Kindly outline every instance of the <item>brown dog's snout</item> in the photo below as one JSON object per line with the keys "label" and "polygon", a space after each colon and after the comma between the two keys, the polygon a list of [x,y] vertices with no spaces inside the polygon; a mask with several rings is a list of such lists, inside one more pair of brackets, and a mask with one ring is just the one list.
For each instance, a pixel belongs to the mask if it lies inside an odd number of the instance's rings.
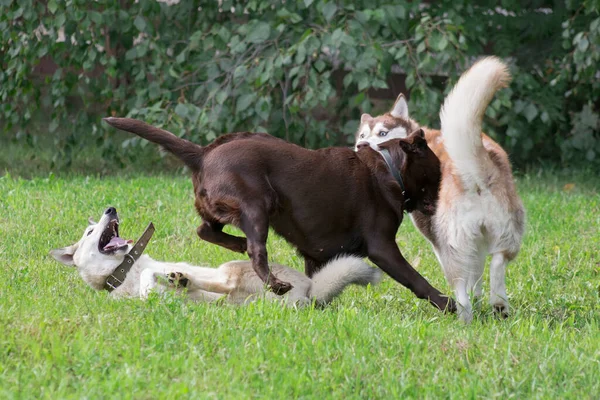
{"label": "brown dog's snout", "polygon": [[369,143],[365,141],[361,141],[363,142],[359,142],[356,146],[357,150],[360,150],[367,147],[370,147]]}

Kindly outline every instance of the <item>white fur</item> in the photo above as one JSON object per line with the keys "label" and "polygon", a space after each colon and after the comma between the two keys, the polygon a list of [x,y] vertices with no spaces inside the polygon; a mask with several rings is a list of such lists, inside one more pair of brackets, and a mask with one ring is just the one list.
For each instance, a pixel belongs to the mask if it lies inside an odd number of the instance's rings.
{"label": "white fur", "polygon": [[367,123],[363,123],[359,130],[358,140],[354,149],[358,151],[358,145],[364,143],[368,143],[370,147],[377,151],[379,150],[378,144],[393,139],[407,138],[408,134],[403,126],[398,126],[388,131],[385,136],[380,136],[381,132],[386,130],[385,125],[381,122],[377,122],[372,130]]}
{"label": "white fur", "polygon": [[[164,292],[168,290],[184,291],[190,299],[201,301],[212,301],[224,298],[231,303],[241,304],[263,296],[268,299],[281,300],[286,304],[303,306],[314,301],[322,305],[329,303],[350,284],[366,285],[379,283],[381,277],[381,271],[366,264],[362,259],[352,256],[343,256],[332,261],[323,267],[312,280],[300,272],[288,267],[277,264],[270,264],[272,272],[280,278],[292,284],[293,288],[283,296],[277,296],[266,289],[264,284],[253,270],[251,261],[230,261],[217,268],[195,266],[184,263],[174,263],[157,261],[144,254],[135,262],[122,285],[112,292],[112,296],[121,296],[147,298],[151,292]],[[112,254],[104,254],[99,251],[98,244],[101,234],[109,222],[108,215],[104,215],[97,225],[92,225],[86,229],[83,236],[76,244],[51,251],[53,257],[64,264],[76,266],[82,279],[96,290],[103,290],[105,280],[123,260],[126,253],[131,249],[131,245]],[[172,274],[177,274],[189,280],[184,289],[168,281]]]}
{"label": "white fur", "polygon": [[312,278],[312,286],[310,290],[310,297],[315,299],[319,303],[326,304],[330,302],[343,291],[345,287],[352,283],[361,285],[376,284],[380,282],[382,278],[382,274],[379,269],[369,268],[365,268],[365,264],[363,260],[355,257],[343,257],[332,260],[328,263],[326,267],[317,272]]}
{"label": "white fur", "polygon": [[390,113],[393,117],[398,118],[402,118],[407,120],[409,118],[408,105],[405,98],[402,94],[400,94],[397,99]]}
{"label": "white fur", "polygon": [[505,64],[495,57],[487,57],[474,64],[467,72],[463,74],[455,86],[446,98],[440,114],[442,136],[444,140],[444,145],[457,170],[469,190],[473,190],[478,186],[485,186],[485,171],[491,162],[487,153],[483,146],[481,135],[482,119],[489,103],[497,90],[506,86],[510,79],[510,75]]}

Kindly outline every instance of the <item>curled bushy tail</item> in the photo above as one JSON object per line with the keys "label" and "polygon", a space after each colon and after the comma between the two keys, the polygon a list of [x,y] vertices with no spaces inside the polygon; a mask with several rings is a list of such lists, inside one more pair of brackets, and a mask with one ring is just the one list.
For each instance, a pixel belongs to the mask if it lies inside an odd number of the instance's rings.
{"label": "curled bushy tail", "polygon": [[118,118],[111,117],[102,119],[110,125],[121,130],[133,133],[147,140],[160,145],[183,161],[190,169],[195,170],[200,169],[202,162],[203,148],[197,144],[181,138],[167,131],[153,126],[139,120],[128,118]]}
{"label": "curled bushy tail", "polygon": [[497,90],[507,86],[511,79],[507,66],[498,57],[487,57],[475,63],[468,71],[463,74],[446,99],[440,113],[442,135],[447,153],[454,164],[457,172],[468,187],[486,181],[482,173],[482,163],[488,156],[483,146],[481,135],[482,118],[489,103]]}
{"label": "curled bushy tail", "polygon": [[343,256],[333,260],[328,263],[312,277],[313,285],[310,292],[310,297],[314,298],[318,304],[326,304],[330,302],[344,290],[348,285],[353,284],[361,285],[376,284],[380,282],[382,277],[382,272],[378,268],[374,268],[365,263],[361,258],[353,256]]}

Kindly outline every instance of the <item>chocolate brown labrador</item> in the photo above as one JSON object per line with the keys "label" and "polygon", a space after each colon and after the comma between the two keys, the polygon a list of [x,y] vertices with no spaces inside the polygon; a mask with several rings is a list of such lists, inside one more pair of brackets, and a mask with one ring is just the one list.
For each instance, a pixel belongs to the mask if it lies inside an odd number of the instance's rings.
{"label": "chocolate brown labrador", "polygon": [[[296,248],[305,260],[305,272],[310,277],[329,261],[343,254],[366,256],[391,277],[412,291],[418,298],[426,299],[441,310],[456,311],[455,302],[437,290],[408,263],[399,250],[395,240],[396,233],[403,219],[404,212],[417,210],[430,215],[435,211],[440,179],[440,162],[428,147],[421,129],[404,139],[396,139],[379,145],[380,149],[387,151],[387,161],[380,153],[367,146],[355,152],[348,148],[329,148],[309,150],[263,133],[240,132],[223,135],[207,146],[201,146],[138,120],[126,118],[104,118],[108,124],[158,144],[179,158],[191,169],[195,196],[195,206],[203,221],[196,233],[202,239],[240,253],[247,252],[258,276],[277,294],[285,294],[292,286],[272,275],[268,265],[266,242],[270,226]],[[235,236],[221,231],[226,224],[234,225],[243,231],[246,237]]]}

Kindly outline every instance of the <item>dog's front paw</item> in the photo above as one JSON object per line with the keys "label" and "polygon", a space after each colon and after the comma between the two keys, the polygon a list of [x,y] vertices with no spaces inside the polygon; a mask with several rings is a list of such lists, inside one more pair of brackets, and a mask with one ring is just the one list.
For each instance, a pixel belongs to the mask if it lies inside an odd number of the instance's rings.
{"label": "dog's front paw", "polygon": [[270,289],[276,294],[280,296],[283,295],[292,289],[293,287],[290,283],[284,282],[277,279],[272,279],[271,283],[270,284]]}
{"label": "dog's front paw", "polygon": [[187,286],[189,282],[188,278],[184,277],[186,276],[180,272],[173,272],[166,274],[166,276],[169,284],[177,288],[178,287],[187,287]]}
{"label": "dog's front paw", "polygon": [[495,304],[493,307],[495,315],[501,317],[499,318],[505,319],[509,317],[508,305],[504,304]]}
{"label": "dog's front paw", "polygon": [[437,299],[431,299],[430,301],[438,308],[442,311],[447,314],[453,314],[457,312],[457,307],[456,303],[453,298],[444,296],[443,295],[441,296],[437,296]]}

